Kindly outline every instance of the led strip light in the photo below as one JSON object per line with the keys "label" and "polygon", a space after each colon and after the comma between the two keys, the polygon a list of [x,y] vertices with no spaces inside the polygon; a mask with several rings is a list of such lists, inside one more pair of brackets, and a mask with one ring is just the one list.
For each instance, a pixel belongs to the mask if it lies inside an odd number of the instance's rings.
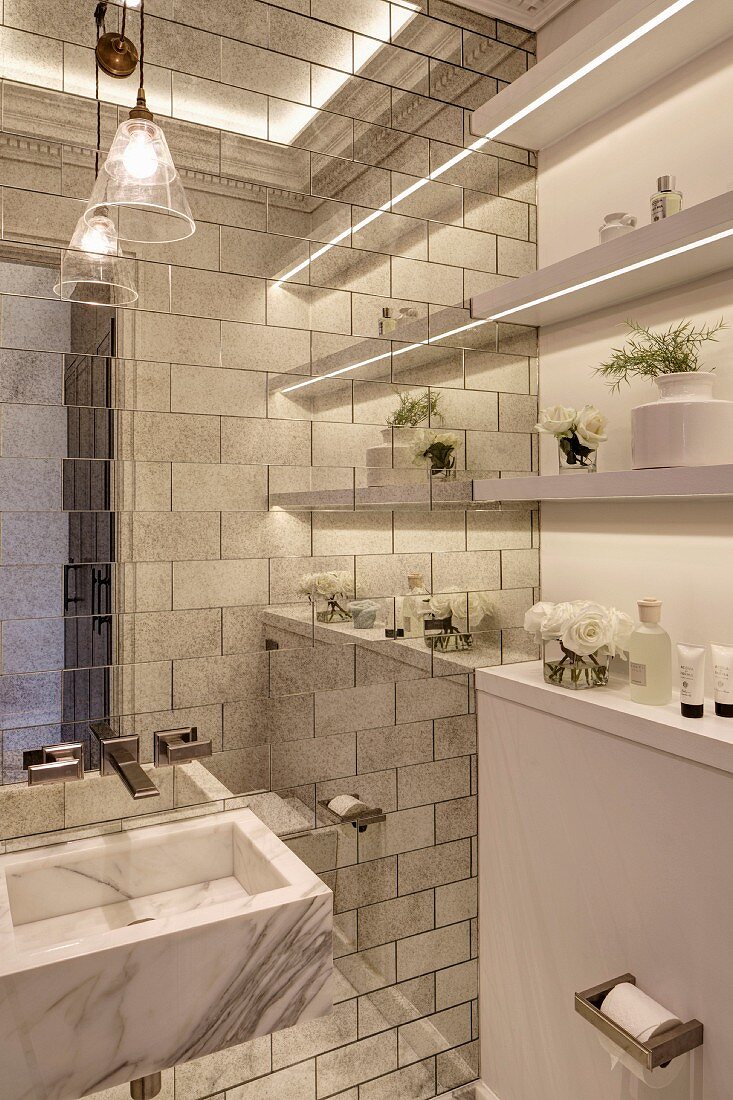
{"label": "led strip light", "polygon": [[[358,223],[338,235],[276,281],[275,286],[280,287],[348,237],[364,228],[391,210],[399,203],[442,175],[509,129],[514,124],[537,110],[691,4],[695,0],[676,0],[667,8],[590,61],[496,127],[485,136],[477,139],[427,176],[418,180]],[[733,234],[732,229],[603,275],[483,319],[469,323],[424,341],[406,346],[297,383],[282,390],[286,394],[301,389],[328,378],[340,376],[365,366],[394,357],[503,318],[525,309],[587,288],[716,241]]]}
{"label": "led strip light", "polygon": [[513,125],[555,98],[563,92],[691,4],[695,0],[677,0],[657,15],[613,45],[504,121],[486,135],[477,139],[427,176],[419,179],[352,227],[343,231],[305,260],[276,280],[275,286],[279,287],[286,283],[352,234],[358,232],[391,210],[398,204],[444,174],[503,133]]}
{"label": "led strip light", "polygon": [[728,229],[654,256],[570,286],[541,297],[492,315],[487,320],[499,320],[525,310],[608,281],[702,247],[733,236],[733,228]]}
{"label": "led strip light", "polygon": [[474,329],[490,322],[501,320],[517,313],[603,283],[624,275],[720,241],[733,236],[733,227],[615,270],[614,270],[502,311],[485,318],[476,320],[433,337],[359,362],[319,376],[308,379],[283,389],[281,393],[289,393],[316,383],[328,378],[339,376],[364,366],[398,356],[458,334]]}
{"label": "led strip light", "polygon": [[[311,99],[311,106],[294,105],[293,118],[289,130],[277,132],[275,139],[278,143],[291,144],[327,104],[349,81],[351,73],[334,73],[334,82],[327,86],[315,102]],[[393,37],[407,26],[421,10],[419,5],[408,0],[392,0],[391,31]],[[386,43],[371,36],[368,30],[359,36],[364,44],[359,43],[359,53],[356,55],[356,37],[355,41],[354,74],[359,73]]]}

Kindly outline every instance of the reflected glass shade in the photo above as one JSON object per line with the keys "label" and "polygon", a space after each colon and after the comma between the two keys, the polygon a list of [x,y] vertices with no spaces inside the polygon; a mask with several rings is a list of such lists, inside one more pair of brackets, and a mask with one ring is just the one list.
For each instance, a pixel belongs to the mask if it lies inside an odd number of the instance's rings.
{"label": "reflected glass shade", "polygon": [[145,118],[129,118],[119,126],[103,168],[98,176],[84,216],[88,224],[102,212],[116,220],[118,240],[141,243],[166,243],[184,239],[194,234],[195,224],[179,174],[174,163],[163,131],[155,122]]}
{"label": "reflected glass shade", "polygon": [[68,248],[62,251],[60,277],[53,290],[62,300],[101,306],[121,306],[133,304],[138,298],[134,277],[134,260],[118,255],[118,238],[114,223],[109,217],[100,214],[87,221],[85,214],[78,220]]}

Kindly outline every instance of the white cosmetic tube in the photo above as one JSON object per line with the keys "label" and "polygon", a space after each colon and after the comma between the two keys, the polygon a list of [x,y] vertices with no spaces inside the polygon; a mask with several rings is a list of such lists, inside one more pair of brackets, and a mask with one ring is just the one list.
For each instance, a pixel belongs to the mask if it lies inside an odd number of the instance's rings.
{"label": "white cosmetic tube", "polygon": [[[705,647],[697,645],[678,644],[677,649],[679,664],[681,713],[683,717],[694,719],[702,718],[704,714],[704,681]],[[730,655],[733,662],[733,648]],[[733,690],[733,676],[730,683]],[[733,693],[730,698],[733,702]]]}
{"label": "white cosmetic tube", "polygon": [[718,645],[712,644],[711,648],[713,660],[713,674],[715,698],[715,711],[716,715],[727,718],[733,718],[733,645]]}

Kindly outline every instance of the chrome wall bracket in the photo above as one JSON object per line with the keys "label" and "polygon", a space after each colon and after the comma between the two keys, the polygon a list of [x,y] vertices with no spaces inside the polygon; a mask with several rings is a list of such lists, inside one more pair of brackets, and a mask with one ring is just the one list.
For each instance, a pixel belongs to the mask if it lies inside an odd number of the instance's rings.
{"label": "chrome wall bracket", "polygon": [[154,763],[156,768],[180,764],[212,755],[212,743],[210,739],[203,739],[199,740],[197,727],[187,727],[165,731],[159,731],[154,734]]}
{"label": "chrome wall bracket", "polygon": [[81,742],[65,743],[43,747],[38,754],[34,752],[24,753],[23,764],[27,769],[29,786],[79,780],[84,778],[83,746]]}
{"label": "chrome wall bracket", "polygon": [[604,1035],[648,1070],[664,1066],[674,1059],[703,1045],[703,1024],[697,1020],[690,1021],[663,1033],[644,1044],[602,1013],[601,1006],[606,995],[617,985],[622,983],[637,984],[633,974],[626,974],[575,995],[575,1010]]}
{"label": "chrome wall bracket", "polygon": [[[381,807],[369,807],[352,816],[338,814],[331,809],[327,800],[319,800],[317,804],[327,820],[334,824],[351,824],[361,833],[366,831],[368,825],[386,821],[386,815]],[[359,800],[358,793],[351,796]]]}

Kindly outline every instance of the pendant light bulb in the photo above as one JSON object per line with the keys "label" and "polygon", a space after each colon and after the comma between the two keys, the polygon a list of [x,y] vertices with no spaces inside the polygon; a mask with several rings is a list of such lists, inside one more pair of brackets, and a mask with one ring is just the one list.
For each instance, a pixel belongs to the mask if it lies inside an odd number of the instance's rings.
{"label": "pendant light bulb", "polygon": [[159,160],[156,152],[153,128],[149,124],[139,123],[130,130],[128,143],[122,154],[122,163],[125,169],[133,179],[140,180],[149,179],[155,175],[159,167]]}
{"label": "pendant light bulb", "polygon": [[91,219],[90,223],[84,226],[80,242],[81,250],[94,255],[112,255],[116,252],[117,246],[116,230],[111,219],[102,215],[98,215]]}

